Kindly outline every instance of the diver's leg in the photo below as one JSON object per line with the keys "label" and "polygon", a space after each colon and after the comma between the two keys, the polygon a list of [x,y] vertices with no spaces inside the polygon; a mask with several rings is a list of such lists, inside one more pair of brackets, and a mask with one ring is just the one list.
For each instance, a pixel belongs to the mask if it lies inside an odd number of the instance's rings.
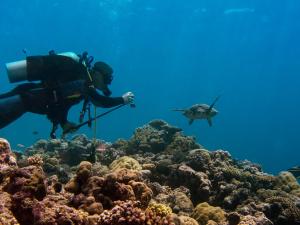
{"label": "diver's leg", "polygon": [[1,99],[0,97],[0,129],[6,126],[14,121],[23,115],[26,111],[21,98],[20,95],[7,96],[5,99],[3,96],[3,94]]}
{"label": "diver's leg", "polygon": [[23,83],[25,84],[21,84],[17,86],[13,89],[10,91],[3,94],[0,94],[0,99],[6,98],[9,97],[16,95],[23,94],[21,93],[27,92],[31,90],[36,88],[40,88],[41,87],[40,84],[36,83]]}
{"label": "diver's leg", "polygon": [[10,97],[16,94],[17,93],[13,90],[6,93],[2,94],[0,94],[0,99],[1,99],[5,98]]}

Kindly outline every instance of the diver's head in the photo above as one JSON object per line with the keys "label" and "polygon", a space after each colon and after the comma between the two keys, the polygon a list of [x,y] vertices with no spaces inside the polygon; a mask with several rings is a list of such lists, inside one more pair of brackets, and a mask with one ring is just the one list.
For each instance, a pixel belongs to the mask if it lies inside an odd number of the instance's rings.
{"label": "diver's head", "polygon": [[92,69],[92,79],[94,86],[98,89],[102,91],[105,96],[109,96],[111,95],[111,91],[109,90],[108,85],[110,85],[113,79],[112,73],[113,75],[113,70],[108,64],[99,61],[95,63]]}

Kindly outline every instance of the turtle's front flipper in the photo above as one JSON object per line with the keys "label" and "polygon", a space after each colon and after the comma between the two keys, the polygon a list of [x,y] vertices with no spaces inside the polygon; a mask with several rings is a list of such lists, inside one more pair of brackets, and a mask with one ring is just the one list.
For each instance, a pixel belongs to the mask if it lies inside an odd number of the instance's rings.
{"label": "turtle's front flipper", "polygon": [[217,96],[213,103],[212,103],[207,111],[209,114],[210,112],[214,106],[217,101],[218,101],[221,96]]}
{"label": "turtle's front flipper", "polygon": [[192,119],[189,120],[189,125],[191,125],[192,124],[194,120]]}

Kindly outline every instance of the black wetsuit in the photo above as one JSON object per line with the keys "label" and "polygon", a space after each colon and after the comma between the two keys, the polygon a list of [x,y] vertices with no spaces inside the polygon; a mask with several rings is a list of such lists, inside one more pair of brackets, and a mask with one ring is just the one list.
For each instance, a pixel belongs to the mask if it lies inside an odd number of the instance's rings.
{"label": "black wetsuit", "polygon": [[97,91],[88,80],[87,70],[85,66],[68,57],[59,55],[50,55],[48,56],[37,56],[27,57],[27,72],[29,81],[33,81],[42,80],[38,83],[27,83],[19,85],[10,92],[0,95],[0,128],[4,127],[18,118],[26,112],[30,112],[40,114],[45,114],[53,123],[62,125],[67,122],[68,112],[71,107],[83,100],[90,101],[97,106],[107,108],[116,106],[124,103],[123,97],[109,97],[101,95]]}

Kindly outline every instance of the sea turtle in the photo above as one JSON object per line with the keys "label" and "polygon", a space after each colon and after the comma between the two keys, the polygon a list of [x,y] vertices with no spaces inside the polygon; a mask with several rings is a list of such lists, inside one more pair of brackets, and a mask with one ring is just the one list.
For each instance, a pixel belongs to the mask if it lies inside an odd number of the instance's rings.
{"label": "sea turtle", "polygon": [[293,167],[287,170],[289,172],[293,174],[295,178],[299,180],[300,178],[300,166],[296,166],[294,167]]}
{"label": "sea turtle", "polygon": [[219,112],[214,108],[213,108],[215,104],[218,100],[220,96],[218,96],[210,106],[206,104],[196,104],[187,109],[175,109],[172,111],[179,111],[184,113],[181,113],[189,119],[189,124],[191,125],[195,119],[206,119],[208,122],[210,127],[211,125],[212,127],[212,117],[214,117]]}

